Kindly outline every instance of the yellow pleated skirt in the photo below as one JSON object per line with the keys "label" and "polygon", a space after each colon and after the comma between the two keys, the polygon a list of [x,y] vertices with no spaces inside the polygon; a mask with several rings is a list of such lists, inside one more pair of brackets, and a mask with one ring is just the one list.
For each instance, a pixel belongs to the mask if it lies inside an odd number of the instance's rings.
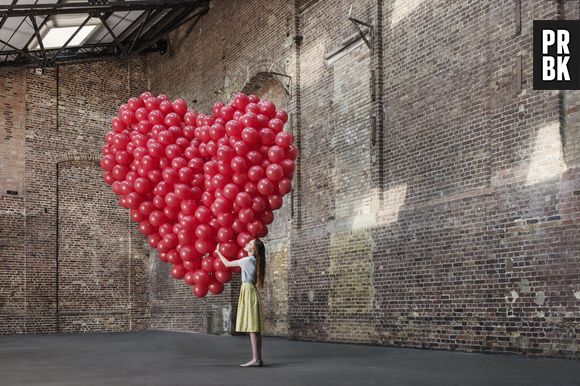
{"label": "yellow pleated skirt", "polygon": [[264,320],[262,310],[260,304],[260,300],[258,290],[254,284],[247,282],[242,282],[239,298],[236,320],[236,332],[262,332],[264,329]]}

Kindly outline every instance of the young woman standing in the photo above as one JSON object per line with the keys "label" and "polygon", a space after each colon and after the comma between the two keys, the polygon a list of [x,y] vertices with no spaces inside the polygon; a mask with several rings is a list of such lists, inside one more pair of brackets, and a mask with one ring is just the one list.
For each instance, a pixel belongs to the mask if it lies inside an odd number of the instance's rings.
{"label": "young woman standing", "polygon": [[258,239],[248,241],[244,249],[249,255],[238,260],[230,261],[223,256],[219,250],[220,244],[217,245],[216,251],[223,264],[227,267],[233,267],[240,266],[242,275],[242,283],[239,297],[236,321],[236,332],[249,332],[252,351],[252,359],[248,362],[239,366],[248,367],[263,366],[261,351],[261,333],[264,328],[263,326],[264,320],[260,303],[259,293],[256,285],[262,289],[265,272],[265,248],[263,243]]}

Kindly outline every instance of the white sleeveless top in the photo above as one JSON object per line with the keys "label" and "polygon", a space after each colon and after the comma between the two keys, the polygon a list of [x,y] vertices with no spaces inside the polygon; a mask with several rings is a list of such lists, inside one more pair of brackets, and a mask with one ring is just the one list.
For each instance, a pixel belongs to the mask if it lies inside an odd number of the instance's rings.
{"label": "white sleeveless top", "polygon": [[241,268],[242,278],[242,282],[249,282],[253,284],[257,283],[256,282],[256,258],[251,255],[238,260],[239,264]]}

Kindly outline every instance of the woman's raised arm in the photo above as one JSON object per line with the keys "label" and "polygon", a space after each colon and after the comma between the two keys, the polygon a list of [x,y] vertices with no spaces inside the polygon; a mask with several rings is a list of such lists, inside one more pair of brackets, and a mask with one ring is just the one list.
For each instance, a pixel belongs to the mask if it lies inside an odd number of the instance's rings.
{"label": "woman's raised arm", "polygon": [[220,245],[220,243],[218,243],[218,244],[215,251],[216,251],[222,263],[227,267],[234,267],[239,266],[239,262],[235,260],[234,261],[230,261],[225,258],[221,253],[219,249]]}

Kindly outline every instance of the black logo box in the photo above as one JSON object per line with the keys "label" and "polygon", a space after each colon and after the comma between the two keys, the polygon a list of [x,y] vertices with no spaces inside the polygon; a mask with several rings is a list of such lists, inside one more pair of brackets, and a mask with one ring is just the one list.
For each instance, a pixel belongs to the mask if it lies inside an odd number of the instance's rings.
{"label": "black logo box", "polygon": [[[533,20],[533,89],[538,90],[576,90],[580,89],[580,20]],[[570,77],[569,81],[564,80],[542,81],[542,57],[544,56],[542,52],[542,30],[550,29],[556,31],[559,29],[563,29],[569,32],[570,38],[568,45],[570,56],[567,66]],[[557,57],[557,42],[548,48],[548,56]]]}

